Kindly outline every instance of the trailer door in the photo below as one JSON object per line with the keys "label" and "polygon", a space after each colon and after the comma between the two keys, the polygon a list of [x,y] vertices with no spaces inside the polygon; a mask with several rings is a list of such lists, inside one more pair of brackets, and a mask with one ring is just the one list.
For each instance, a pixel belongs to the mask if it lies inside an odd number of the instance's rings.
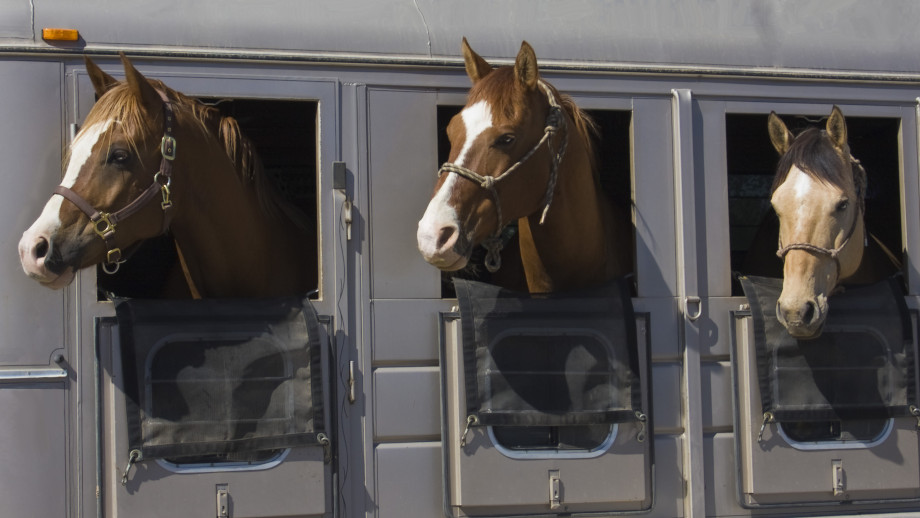
{"label": "trailer door", "polygon": [[[332,408],[333,337],[338,325],[346,325],[346,316],[335,322],[335,307],[347,306],[347,290],[340,290],[344,277],[341,250],[346,250],[344,230],[333,219],[339,215],[334,203],[333,166],[337,149],[337,82],[263,67],[247,72],[244,65],[229,76],[224,65],[134,62],[147,77],[160,79],[173,89],[212,104],[239,121],[242,131],[253,139],[267,168],[304,211],[315,211],[318,223],[319,291],[300,302],[256,301],[233,308],[204,308],[197,317],[170,324],[169,307],[156,307],[132,323],[110,302],[96,300],[97,271],[82,272],[84,315],[98,315],[95,326],[83,321],[82,335],[97,344],[101,447],[100,458],[104,512],[109,516],[177,516],[196,515],[248,517],[333,515],[333,475],[337,444]],[[80,123],[92,107],[95,94],[83,67],[74,68],[75,123]],[[178,431],[168,445],[136,444],[137,427],[145,428],[144,438],[157,429]],[[269,305],[314,316],[278,327]],[[122,74],[120,63],[99,61],[102,68],[118,79]],[[310,330],[293,346],[283,338],[295,329]],[[222,440],[204,430],[228,429]],[[179,310],[187,317],[201,308],[193,305]],[[245,399],[256,406],[231,408]],[[291,429],[299,430],[301,437],[291,443]],[[307,427],[296,423],[306,415]]]}
{"label": "trailer door", "polygon": [[[684,198],[691,201],[698,223],[693,227],[697,261],[692,272],[698,283],[688,289],[687,300],[700,303],[687,309],[699,317],[695,324],[697,360],[693,370],[698,381],[703,412],[701,451],[710,462],[705,480],[708,514],[735,514],[742,508],[780,508],[793,513],[798,505],[830,509],[844,504],[853,513],[861,506],[893,505],[920,497],[920,469],[914,417],[815,419],[825,408],[803,409],[800,421],[775,422],[761,395],[782,393],[786,382],[814,376],[819,387],[841,387],[867,380],[901,376],[881,367],[841,355],[853,340],[868,340],[880,348],[877,357],[894,356],[896,348],[916,358],[916,315],[904,320],[906,345],[888,348],[881,333],[859,328],[856,321],[827,326],[826,333],[842,333],[836,353],[800,360],[770,356],[771,371],[758,364],[752,307],[735,276],[738,272],[782,277],[782,262],[776,256],[777,231],[768,236],[767,223],[774,213],[770,205],[771,186],[778,158],[767,133],[767,117],[772,110],[798,125],[795,133],[808,126],[823,125],[833,105],[824,97],[809,102],[809,96],[827,96],[829,92],[790,91],[802,102],[757,102],[694,98],[688,90],[674,97],[688,129],[693,128],[693,151],[688,157],[694,182],[688,183]],[[904,204],[903,199],[916,199],[915,109],[894,105],[866,106],[837,102],[846,116],[851,150],[867,169],[869,186],[866,215],[869,231],[875,229],[896,254],[909,247],[904,237],[916,232],[915,204]],[[875,387],[851,390],[815,389],[834,404],[834,412],[862,402],[851,399]],[[908,305],[915,299],[917,280],[910,274],[897,282],[908,286]],[[733,499],[715,494],[710,487],[735,487]],[[829,314],[850,310],[831,296]],[[768,317],[774,313],[775,301],[763,310]],[[793,373],[789,361],[802,368]],[[819,346],[802,342],[802,348]]]}

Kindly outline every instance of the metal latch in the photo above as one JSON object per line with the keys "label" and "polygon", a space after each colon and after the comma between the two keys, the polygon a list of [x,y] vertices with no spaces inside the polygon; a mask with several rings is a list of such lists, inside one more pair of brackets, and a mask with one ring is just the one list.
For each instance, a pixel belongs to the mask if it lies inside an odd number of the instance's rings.
{"label": "metal latch", "polygon": [[846,490],[845,472],[842,464],[842,460],[836,459],[832,461],[832,483],[833,495],[836,497],[845,496]]}
{"label": "metal latch", "polygon": [[229,505],[229,486],[226,484],[220,484],[216,486],[216,502],[217,518],[229,518],[230,514]]}
{"label": "metal latch", "polygon": [[353,216],[352,212],[353,206],[352,202],[348,196],[346,162],[336,161],[333,164],[333,188],[341,193],[344,197],[342,208],[343,223],[345,228],[346,240],[349,241],[352,239],[352,230]]}
{"label": "metal latch", "polygon": [[560,470],[549,470],[549,505],[551,510],[556,510],[560,509],[562,504],[561,485],[561,479]]}

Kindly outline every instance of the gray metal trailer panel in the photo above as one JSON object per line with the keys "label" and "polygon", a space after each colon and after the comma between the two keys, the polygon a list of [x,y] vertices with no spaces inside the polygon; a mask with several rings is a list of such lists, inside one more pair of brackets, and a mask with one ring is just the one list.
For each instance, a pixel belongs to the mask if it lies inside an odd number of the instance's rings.
{"label": "gray metal trailer panel", "polygon": [[[0,500],[9,516],[155,516],[163,512],[156,502],[187,503],[189,514],[215,514],[218,485],[226,483],[239,515],[323,513],[345,517],[438,517],[447,509],[443,465],[439,320],[456,302],[442,296],[440,275],[415,251],[415,226],[430,196],[438,163],[438,111],[462,104],[469,82],[460,69],[459,40],[465,35],[480,54],[507,64],[524,38],[534,44],[546,78],[588,110],[628,113],[629,169],[637,259],[635,308],[648,334],[654,451],[652,517],[876,513],[891,517],[914,515],[920,504],[902,499],[916,487],[899,488],[888,501],[884,476],[896,476],[889,441],[883,457],[870,450],[842,451],[843,464],[878,473],[879,487],[866,502],[841,505],[832,496],[831,467],[814,467],[809,458],[783,445],[784,472],[770,477],[791,480],[813,466],[818,475],[803,483],[807,508],[778,495],[779,508],[750,508],[751,497],[773,490],[755,486],[771,457],[738,458],[737,451],[751,450],[751,405],[732,396],[753,380],[742,377],[735,352],[747,336],[737,312],[745,300],[731,290],[730,176],[737,174],[728,158],[735,121],[754,132],[746,117],[765,117],[770,111],[819,118],[835,103],[850,117],[870,119],[895,130],[883,144],[894,150],[894,170],[877,172],[894,179],[899,191],[887,202],[896,208],[910,307],[920,308],[920,167],[918,161],[919,40],[912,26],[920,8],[914,2],[532,2],[248,3],[196,2],[179,4],[37,1],[0,4],[0,89],[7,98],[0,133],[16,152],[6,152],[0,205],[8,223],[0,233],[0,330],[0,436],[0,464],[11,468],[0,479]],[[253,472],[170,473],[158,465],[144,472],[157,480],[127,490],[118,483],[126,466],[116,373],[96,364],[96,316],[112,316],[112,304],[96,301],[95,270],[81,273],[76,283],[62,292],[48,292],[25,278],[12,249],[57,182],[71,124],[80,124],[93,104],[93,93],[78,53],[106,54],[122,49],[143,57],[135,61],[141,71],[193,96],[307,102],[317,105],[317,160],[316,179],[323,283],[317,307],[330,324],[330,384],[335,386],[336,429],[330,431],[338,455],[331,481],[297,480],[298,466],[314,459],[316,452],[292,451],[288,464]],[[909,419],[895,425],[900,470],[916,464],[918,444]],[[268,501],[272,475],[296,477],[274,486],[312,500],[301,509]],[[41,42],[41,27],[79,28],[84,41],[72,46]],[[334,161],[346,164],[346,189],[333,188]],[[346,238],[343,201],[354,202],[352,240]],[[606,466],[596,476],[615,481],[633,475]],[[121,75],[117,61],[104,56],[98,62],[112,75]]]}

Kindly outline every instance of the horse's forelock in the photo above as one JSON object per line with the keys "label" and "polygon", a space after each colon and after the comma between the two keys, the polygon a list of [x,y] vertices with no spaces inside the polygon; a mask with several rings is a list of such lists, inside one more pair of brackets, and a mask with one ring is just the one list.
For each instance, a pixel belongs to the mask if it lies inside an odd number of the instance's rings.
{"label": "horse's forelock", "polygon": [[796,167],[815,179],[844,189],[847,184],[848,165],[841,153],[849,155],[849,150],[837,150],[824,129],[810,128],[805,130],[796,137],[789,149],[781,158],[777,166],[777,172],[771,189],[771,193],[776,191],[785,181],[790,169]]}

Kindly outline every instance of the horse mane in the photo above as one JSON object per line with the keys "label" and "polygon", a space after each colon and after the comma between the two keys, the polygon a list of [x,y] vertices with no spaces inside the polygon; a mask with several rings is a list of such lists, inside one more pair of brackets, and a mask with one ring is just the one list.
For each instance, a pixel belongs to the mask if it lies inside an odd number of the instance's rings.
{"label": "horse mane", "polygon": [[[311,230],[314,226],[308,215],[283,198],[266,172],[253,142],[242,132],[235,118],[221,115],[218,109],[204,104],[195,99],[167,87],[161,80],[147,79],[156,90],[164,93],[176,109],[175,114],[178,123],[186,122],[206,135],[216,140],[227,155],[243,183],[252,187],[263,211],[271,217],[281,220],[288,219],[304,230]],[[148,118],[136,96],[131,93],[127,83],[119,83],[98,100],[84,122],[86,126],[112,119],[119,121],[132,149],[137,153],[137,142],[160,136],[162,126],[157,123],[162,117]]]}
{"label": "horse mane", "polygon": [[[784,183],[792,167],[797,167],[811,177],[817,180],[842,188],[846,186],[845,165],[840,153],[834,145],[825,130],[817,128],[808,128],[796,136],[788,150],[780,158],[771,191],[775,192],[777,188]],[[864,188],[860,189],[859,181],[856,185],[858,191],[864,192]],[[849,156],[849,149],[843,151]],[[854,173],[854,181],[859,179]],[[863,188],[865,182],[863,173]]]}
{"label": "horse mane", "polygon": [[[508,118],[513,120],[529,107],[525,103],[525,96],[519,94],[519,86],[513,75],[513,67],[502,67],[494,70],[474,85],[469,94],[470,103],[485,99],[489,100],[494,108]],[[574,123],[576,132],[583,140],[593,174],[597,177],[597,160],[594,149],[594,141],[598,132],[597,126],[591,117],[575,103],[573,99],[568,95],[560,93],[554,86],[549,85],[564,111]]]}

